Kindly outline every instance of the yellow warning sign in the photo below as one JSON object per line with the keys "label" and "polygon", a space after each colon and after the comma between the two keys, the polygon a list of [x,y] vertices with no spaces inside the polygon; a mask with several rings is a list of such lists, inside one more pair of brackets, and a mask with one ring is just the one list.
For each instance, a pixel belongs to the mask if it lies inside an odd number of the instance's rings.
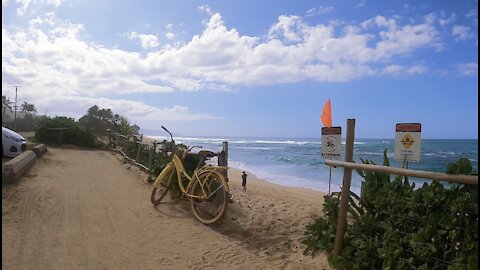
{"label": "yellow warning sign", "polygon": [[407,133],[401,140],[401,142],[404,146],[407,150],[408,149],[413,145],[415,141],[413,137],[409,134]]}
{"label": "yellow warning sign", "polygon": [[420,162],[421,138],[421,123],[401,123],[396,125],[395,142],[395,148],[394,159],[398,161]]}

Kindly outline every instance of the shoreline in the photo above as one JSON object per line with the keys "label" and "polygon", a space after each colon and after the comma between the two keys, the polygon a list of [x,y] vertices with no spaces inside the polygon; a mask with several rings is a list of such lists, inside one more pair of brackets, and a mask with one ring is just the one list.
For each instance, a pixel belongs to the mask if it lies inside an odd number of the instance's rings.
{"label": "shoreline", "polygon": [[[226,236],[229,242],[253,254],[258,258],[265,258],[267,269],[331,269],[328,264],[327,258],[322,252],[315,257],[302,255],[306,246],[302,242],[307,225],[312,223],[323,214],[324,197],[328,192],[319,191],[308,188],[287,186],[274,183],[258,177],[252,172],[238,168],[229,165],[228,174],[228,183],[232,198],[227,214],[219,224],[213,226],[215,230]],[[242,171],[247,173],[246,193],[242,190]],[[144,141],[151,139],[144,136]]]}
{"label": "shoreline", "polygon": [[[326,191],[309,187],[305,187],[290,185],[280,183],[276,182],[278,181],[272,180],[258,176],[253,172],[247,168],[242,168],[238,166],[233,165],[233,167],[229,162],[228,166],[229,168],[229,172],[234,171],[236,172],[234,174],[237,179],[240,176],[242,171],[247,171],[245,172],[249,175],[249,179],[252,175],[255,182],[256,181],[265,182],[273,185],[277,185],[281,187],[296,189],[304,190],[308,190],[312,192],[317,192],[321,193],[325,195],[329,192],[327,191]],[[158,140],[147,135],[143,135],[142,140],[142,142],[147,143],[151,143]],[[332,188],[332,192],[333,191],[339,191],[335,189],[337,188]],[[328,178],[326,182],[327,184],[328,182]],[[231,162],[234,163],[239,163],[237,162]],[[332,183],[332,187],[333,187],[333,181]],[[306,179],[309,180],[311,179]]]}

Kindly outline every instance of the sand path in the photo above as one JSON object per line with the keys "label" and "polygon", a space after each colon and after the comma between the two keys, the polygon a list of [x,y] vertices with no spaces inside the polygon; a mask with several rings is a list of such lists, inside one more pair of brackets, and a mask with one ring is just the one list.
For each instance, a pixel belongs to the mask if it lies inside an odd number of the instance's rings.
{"label": "sand path", "polygon": [[[324,256],[313,258],[300,255],[304,247],[299,245],[305,223],[318,213],[322,203],[313,197],[316,206],[293,197],[285,201],[281,188],[273,192],[267,184],[250,179],[248,193],[242,193],[239,183],[231,180],[231,188],[235,202],[230,206],[228,216],[218,225],[206,226],[195,220],[187,202],[167,203],[155,208],[149,202],[151,187],[146,181],[146,175],[133,166],[123,163],[120,157],[109,152],[74,149],[50,149],[17,184],[2,186],[2,269],[329,269]],[[317,192],[302,196],[318,196]],[[237,177],[234,171],[233,178]]]}

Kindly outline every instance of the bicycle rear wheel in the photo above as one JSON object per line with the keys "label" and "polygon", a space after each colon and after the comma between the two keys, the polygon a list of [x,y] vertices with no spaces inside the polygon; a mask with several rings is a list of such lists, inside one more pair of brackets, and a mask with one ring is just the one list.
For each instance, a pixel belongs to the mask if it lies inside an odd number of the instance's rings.
{"label": "bicycle rear wheel", "polygon": [[162,171],[157,178],[154,184],[154,187],[151,194],[151,201],[153,205],[156,205],[161,204],[160,203],[167,193],[172,183],[174,176],[174,172],[175,172],[174,168],[171,164],[167,164],[167,165]]}
{"label": "bicycle rear wheel", "polygon": [[190,201],[192,210],[196,219],[205,224],[212,224],[218,222],[226,213],[228,206],[228,186],[221,175],[215,172],[210,174],[206,173],[200,175],[198,179],[193,182],[191,187],[190,194],[196,196],[203,196],[206,194],[207,198],[203,199],[203,198],[190,197]]}

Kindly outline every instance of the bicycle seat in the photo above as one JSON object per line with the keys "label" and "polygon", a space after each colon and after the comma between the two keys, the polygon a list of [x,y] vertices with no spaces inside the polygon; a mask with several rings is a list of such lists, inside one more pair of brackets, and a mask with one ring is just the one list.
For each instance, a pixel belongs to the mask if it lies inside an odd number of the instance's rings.
{"label": "bicycle seat", "polygon": [[217,155],[213,152],[208,150],[202,150],[198,152],[198,154],[205,157],[206,158],[211,158]]}

